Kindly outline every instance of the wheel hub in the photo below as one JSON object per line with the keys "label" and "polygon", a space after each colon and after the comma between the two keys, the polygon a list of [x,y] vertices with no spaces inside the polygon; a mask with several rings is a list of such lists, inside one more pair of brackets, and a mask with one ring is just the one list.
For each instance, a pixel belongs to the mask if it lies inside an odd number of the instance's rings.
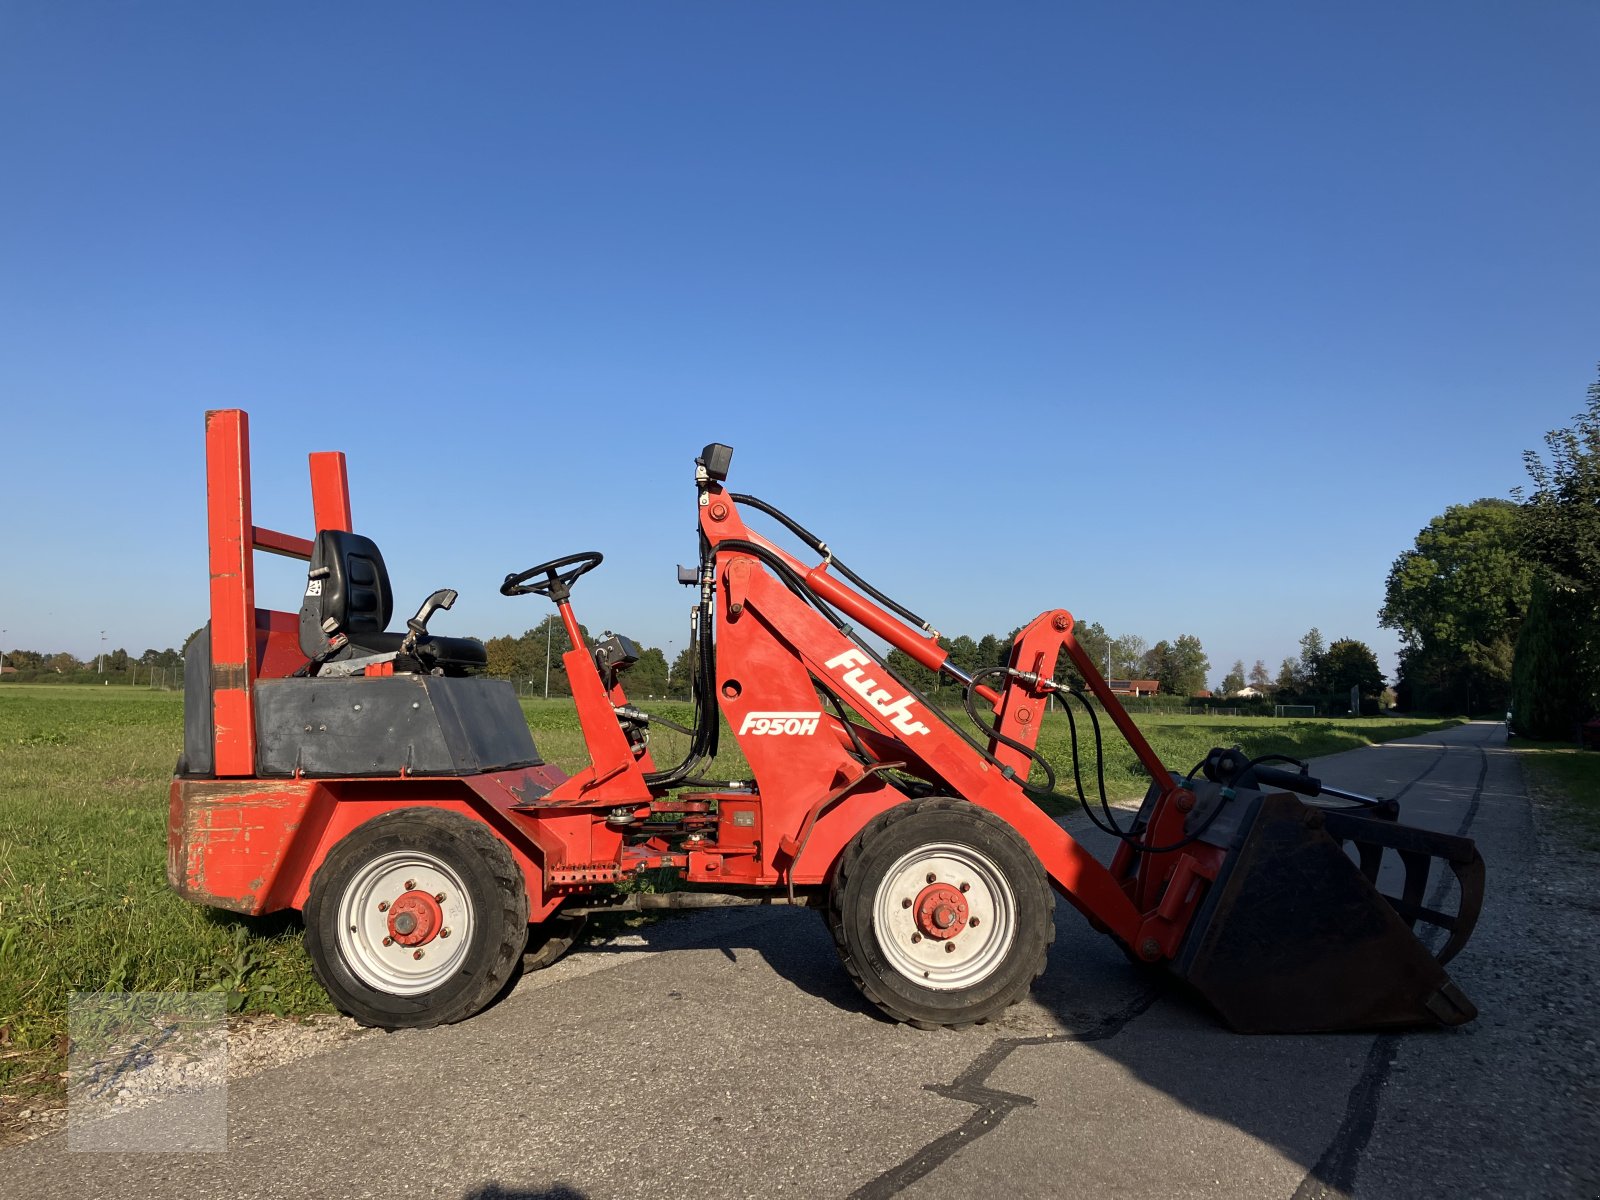
{"label": "wheel hub", "polygon": [[388,912],[389,935],[397,944],[407,947],[425,946],[436,937],[443,923],[443,915],[439,904],[433,895],[419,890],[412,890],[404,893],[390,905]]}
{"label": "wheel hub", "polygon": [[962,892],[950,884],[935,882],[925,887],[914,901],[915,924],[922,936],[942,940],[953,938],[966,927],[969,916],[967,901]]}

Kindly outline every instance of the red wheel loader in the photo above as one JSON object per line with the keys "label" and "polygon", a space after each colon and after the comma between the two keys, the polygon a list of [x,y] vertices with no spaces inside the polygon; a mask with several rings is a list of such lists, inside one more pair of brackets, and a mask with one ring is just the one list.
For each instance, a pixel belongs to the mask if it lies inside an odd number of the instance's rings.
{"label": "red wheel loader", "polygon": [[[430,628],[457,593],[436,591],[402,629],[388,630],[395,604],[379,547],[353,531],[343,455],[310,455],[315,536],[295,537],[253,523],[246,414],[229,409],[206,414],[211,620],[187,650],[184,752],[171,788],[169,882],[192,901],[248,914],[300,909],[314,970],[339,1008],[365,1023],[394,1028],[463,1020],[488,1004],[524,958],[536,967],[565,950],[588,913],[617,909],[765,900],[822,909],[847,973],[888,1017],[926,1027],[982,1023],[1025,995],[1046,964],[1058,894],[1136,962],[1164,966],[1238,1031],[1309,1031],[1465,1023],[1477,1014],[1442,966],[1469,938],[1483,897],[1484,866],[1471,841],[1400,824],[1397,805],[1330,788],[1301,769],[1220,747],[1184,775],[1160,761],[1076,641],[1070,612],[1046,611],[1017,633],[1007,664],[969,676],[950,661],[931,625],[848,569],[819,538],[770,503],[727,490],[732,449],[712,443],[693,464],[700,556],[678,579],[694,590],[694,719],[684,760],[658,765],[650,751],[651,716],[628,700],[624,682],[640,651],[622,635],[585,643],[571,600],[574,586],[602,555],[571,554],[507,576],[500,591],[553,601],[574,647],[563,659],[592,764],[570,776],[541,760],[510,683],[483,676],[483,644]],[[1108,722],[1131,746],[1151,780],[1136,814],[1075,797],[1117,846],[1108,864],[1094,857],[1037,803],[1056,776],[1035,745],[1052,696],[1073,720],[1073,767]],[[298,612],[256,608],[253,565],[256,550],[303,559],[309,566]],[[946,713],[885,663],[884,643],[959,686],[965,713]],[[725,725],[750,765],[744,782],[705,780]],[[630,879],[656,868],[672,868],[688,887],[661,895],[628,889]],[[758,513],[805,550],[809,563],[745,524]],[[1388,850],[1403,870],[1381,870]]]}

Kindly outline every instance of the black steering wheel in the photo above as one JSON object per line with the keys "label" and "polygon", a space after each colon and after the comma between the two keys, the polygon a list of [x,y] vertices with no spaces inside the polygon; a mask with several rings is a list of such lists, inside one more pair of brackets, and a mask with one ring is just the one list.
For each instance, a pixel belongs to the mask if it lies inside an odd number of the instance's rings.
{"label": "black steering wheel", "polygon": [[[531,593],[549,598],[559,604],[568,598],[573,581],[603,563],[603,555],[598,552],[582,552],[542,563],[519,573],[507,575],[500,588],[502,595],[517,596]],[[529,583],[529,579],[540,575],[545,577]]]}

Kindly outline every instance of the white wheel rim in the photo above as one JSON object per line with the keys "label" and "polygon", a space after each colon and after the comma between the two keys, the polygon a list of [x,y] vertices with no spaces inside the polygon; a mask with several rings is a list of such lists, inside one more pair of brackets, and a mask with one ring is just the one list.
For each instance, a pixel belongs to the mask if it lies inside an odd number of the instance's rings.
{"label": "white wheel rim", "polygon": [[[1014,892],[1004,875],[992,860],[967,846],[942,843],[922,846],[901,857],[883,874],[873,899],[873,925],[878,944],[889,965],[899,974],[922,987],[943,991],[970,988],[991,976],[1006,959],[1015,938],[1018,914]],[[934,883],[959,888],[967,909],[967,919],[953,936],[929,936],[917,922],[917,899]]]}
{"label": "white wheel rim", "polygon": [[[458,970],[467,955],[474,928],[474,915],[460,876],[445,862],[427,853],[407,850],[385,854],[364,865],[345,888],[340,900],[338,945],[344,961],[354,975],[369,988],[395,995],[417,995],[437,988]],[[446,898],[437,904],[443,917],[438,935],[421,945],[383,944],[391,934],[387,908],[411,889]]]}

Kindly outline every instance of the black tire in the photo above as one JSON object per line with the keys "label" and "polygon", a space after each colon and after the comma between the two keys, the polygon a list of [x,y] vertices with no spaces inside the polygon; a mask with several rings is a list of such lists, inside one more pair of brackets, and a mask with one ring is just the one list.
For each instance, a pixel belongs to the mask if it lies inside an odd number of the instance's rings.
{"label": "black tire", "polygon": [[[1054,938],[1054,900],[1043,867],[1022,837],[1001,818],[961,799],[935,797],[906,802],[877,816],[862,829],[841,854],[831,883],[827,920],[845,968],[867,999],[889,1016],[923,1029],[987,1022],[1023,997],[1045,968],[1048,949]],[[932,913],[939,911],[938,889],[961,885],[962,899],[955,902],[953,933],[939,930]]]}
{"label": "black tire", "polygon": [[[483,823],[455,812],[420,807],[391,811],[362,824],[334,846],[313,876],[304,913],[306,946],[317,978],[339,1009],[363,1024],[392,1029],[425,1027],[459,1021],[476,1014],[495,997],[518,963],[528,932],[528,903],[523,876],[507,846]],[[432,940],[415,946],[383,945],[382,938],[397,931],[386,913],[395,900],[417,890],[445,896],[438,906],[439,917]]]}
{"label": "black tire", "polygon": [[587,914],[568,914],[558,911],[544,921],[531,926],[528,931],[528,940],[522,956],[521,966],[524,972],[531,972],[548,967],[565,955],[581,936],[588,922]]}

